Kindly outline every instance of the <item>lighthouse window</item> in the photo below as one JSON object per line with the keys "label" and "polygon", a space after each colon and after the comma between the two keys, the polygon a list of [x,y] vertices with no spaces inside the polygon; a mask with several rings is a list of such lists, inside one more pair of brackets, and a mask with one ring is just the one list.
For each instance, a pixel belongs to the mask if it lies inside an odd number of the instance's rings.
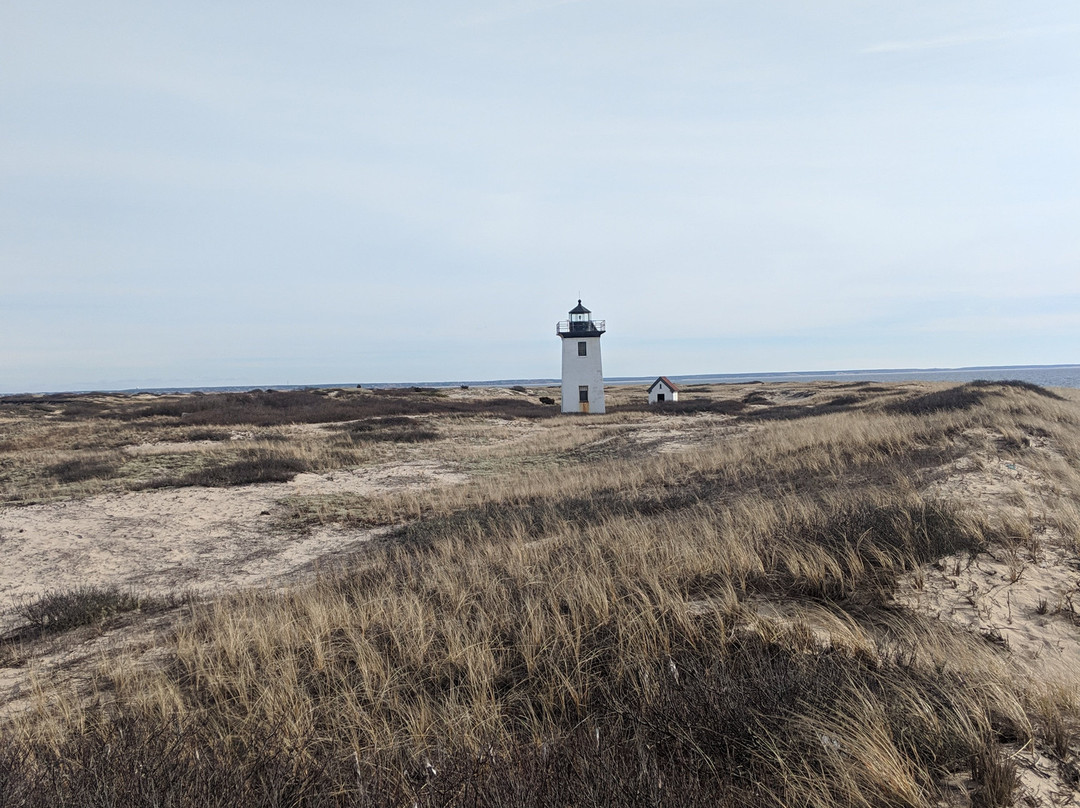
{"label": "lighthouse window", "polygon": [[578,356],[587,356],[587,343],[584,341],[578,341]]}
{"label": "lighthouse window", "polygon": [[589,389],[587,385],[579,386],[579,403],[587,403],[589,400]]}

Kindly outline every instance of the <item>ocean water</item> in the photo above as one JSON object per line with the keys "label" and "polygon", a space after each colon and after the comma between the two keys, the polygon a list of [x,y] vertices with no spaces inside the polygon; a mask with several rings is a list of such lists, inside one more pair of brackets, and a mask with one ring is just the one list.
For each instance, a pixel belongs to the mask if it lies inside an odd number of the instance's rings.
{"label": "ocean water", "polygon": [[857,381],[880,382],[920,380],[924,381],[963,382],[978,380],[1018,380],[1046,387],[1061,387],[1080,388],[1080,365],[1042,365],[1038,366],[1009,366],[942,369],[886,369],[750,374],[671,376],[673,381],[683,384],[703,384],[745,382],[756,380],[766,382],[830,380],[835,381]]}
{"label": "ocean water", "polygon": [[[1047,387],[1080,388],[1080,364],[1059,365],[996,366],[944,369],[881,369],[722,374],[670,375],[670,379],[680,385],[760,382],[845,381],[889,382],[917,380],[949,382],[964,382],[976,380],[1019,380]],[[531,379],[472,380],[400,383],[370,382],[361,383],[364,388],[391,388],[416,387],[430,388],[467,386],[474,387],[547,386],[560,384],[557,378]],[[305,385],[271,385],[141,388],[98,392],[144,393],[239,392],[261,389],[288,390],[316,388],[355,388],[356,383],[326,383]],[[650,384],[656,376],[643,377],[607,377],[604,382],[609,385]]]}

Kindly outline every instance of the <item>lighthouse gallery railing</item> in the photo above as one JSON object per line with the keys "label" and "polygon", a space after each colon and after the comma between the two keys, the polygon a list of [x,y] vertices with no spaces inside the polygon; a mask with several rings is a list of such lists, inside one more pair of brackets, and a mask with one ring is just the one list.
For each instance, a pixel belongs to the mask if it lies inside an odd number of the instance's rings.
{"label": "lighthouse gallery railing", "polygon": [[588,335],[606,332],[606,321],[602,320],[596,321],[561,321],[556,324],[556,333],[560,335],[571,334],[575,334]]}

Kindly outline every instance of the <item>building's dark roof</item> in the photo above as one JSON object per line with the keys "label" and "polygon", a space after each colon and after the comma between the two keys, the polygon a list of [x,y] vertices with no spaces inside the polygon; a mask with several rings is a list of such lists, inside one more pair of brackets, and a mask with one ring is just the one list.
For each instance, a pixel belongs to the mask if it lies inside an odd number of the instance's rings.
{"label": "building's dark roof", "polygon": [[585,308],[582,304],[580,298],[576,307],[569,312],[571,315],[576,314],[587,314],[591,313],[589,309]]}
{"label": "building's dark roof", "polygon": [[679,387],[672,382],[665,376],[659,376],[649,388],[647,392],[651,392],[658,384],[663,383],[674,392],[679,391]]}

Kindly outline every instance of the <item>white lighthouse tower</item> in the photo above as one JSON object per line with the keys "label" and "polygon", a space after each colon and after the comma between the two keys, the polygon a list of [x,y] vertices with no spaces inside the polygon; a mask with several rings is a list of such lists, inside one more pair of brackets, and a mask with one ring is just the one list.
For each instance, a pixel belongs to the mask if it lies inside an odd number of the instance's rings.
{"label": "white lighthouse tower", "polygon": [[605,331],[605,322],[592,320],[590,311],[582,305],[580,298],[576,307],[569,312],[569,320],[558,322],[556,329],[562,343],[562,381],[561,386],[562,412],[605,413],[605,403],[601,359],[600,338]]}

